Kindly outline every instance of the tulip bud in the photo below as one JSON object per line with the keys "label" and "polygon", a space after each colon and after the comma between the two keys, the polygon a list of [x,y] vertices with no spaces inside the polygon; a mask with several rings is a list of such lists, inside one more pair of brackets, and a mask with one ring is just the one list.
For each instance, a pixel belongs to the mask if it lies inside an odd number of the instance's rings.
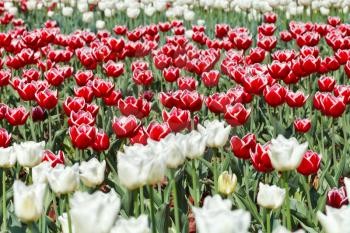
{"label": "tulip bud", "polygon": [[227,196],[234,192],[237,184],[237,176],[234,174],[230,174],[226,171],[222,172],[224,173],[221,173],[218,179],[218,189],[220,193]]}
{"label": "tulip bud", "polygon": [[259,191],[257,197],[257,203],[262,207],[269,209],[277,209],[282,206],[285,197],[286,191],[287,190],[279,188],[275,185],[270,186],[262,183],[260,181],[259,186]]}

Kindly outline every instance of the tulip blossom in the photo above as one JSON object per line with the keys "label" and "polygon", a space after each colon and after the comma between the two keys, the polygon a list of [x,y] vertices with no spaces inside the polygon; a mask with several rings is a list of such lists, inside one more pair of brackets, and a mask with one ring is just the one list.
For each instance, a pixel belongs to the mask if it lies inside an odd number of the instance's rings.
{"label": "tulip blossom", "polygon": [[104,151],[108,149],[110,145],[110,140],[107,134],[103,130],[99,129],[96,134],[96,136],[95,140],[91,145],[92,149],[99,152]]}
{"label": "tulip blossom", "polygon": [[148,126],[146,130],[149,137],[154,140],[157,141],[161,141],[159,140],[165,137],[171,132],[171,128],[170,128],[168,123],[163,123],[151,122]]}
{"label": "tulip blossom", "polygon": [[178,132],[184,129],[189,125],[191,120],[190,117],[190,112],[186,110],[184,110],[178,109],[174,107],[169,113],[163,110],[162,115],[164,122],[167,122],[169,126],[173,132]]}
{"label": "tulip blossom", "polygon": [[26,109],[22,106],[15,108],[10,108],[8,107],[6,112],[5,115],[6,120],[10,123],[8,124],[14,125],[12,126],[24,125],[26,122],[30,113],[26,111]]}
{"label": "tulip blossom", "polygon": [[36,166],[32,168],[32,177],[33,183],[48,183],[48,178],[47,178],[49,173],[51,172],[52,168],[50,164],[50,163],[45,161]]}
{"label": "tulip blossom", "polygon": [[9,168],[14,166],[16,162],[16,154],[15,150],[13,146],[5,148],[1,147],[0,148],[0,168]]}
{"label": "tulip blossom", "polygon": [[311,121],[308,119],[296,119],[293,124],[294,124],[294,127],[297,132],[304,133],[308,132],[311,128]]}
{"label": "tulip blossom", "polygon": [[296,169],[300,164],[307,149],[308,143],[299,144],[297,140],[293,137],[287,140],[283,135],[278,135],[277,139],[272,139],[269,149],[268,153],[272,164],[275,169],[279,171],[287,171]]}
{"label": "tulip blossom", "polygon": [[166,164],[165,166],[164,156],[154,153],[151,147],[138,144],[135,144],[134,146],[126,148],[124,153],[119,151],[117,157],[118,160],[117,167],[120,182],[130,190],[132,190],[143,186],[147,184],[150,185],[156,184],[163,180],[165,174]]}
{"label": "tulip blossom", "polygon": [[277,209],[281,207],[284,201],[286,193],[286,190],[280,188],[275,185],[270,186],[262,183],[260,181],[259,186],[259,191],[257,197],[257,203],[262,207],[269,209]]}
{"label": "tulip blossom", "polygon": [[93,158],[86,162],[84,161],[83,160],[79,167],[80,174],[80,178],[84,185],[88,187],[92,187],[93,188],[100,184],[104,181],[105,175],[106,162],[104,159],[101,163],[95,158]]}
{"label": "tulip blossom", "polygon": [[230,174],[226,171],[222,172],[224,173],[221,173],[218,179],[218,191],[222,194],[227,196],[234,192],[237,184],[237,176],[234,174]]}
{"label": "tulip blossom", "polygon": [[7,132],[6,129],[2,128],[0,128],[0,148],[5,148],[9,146],[11,139],[12,135]]}
{"label": "tulip blossom", "polygon": [[[69,204],[70,208],[71,222],[72,229],[74,233],[101,233],[110,232],[116,219],[120,209],[121,202],[119,197],[113,189],[108,193],[104,193],[100,191],[97,191],[91,194],[84,192],[79,191],[73,194],[70,200]],[[66,213],[62,214],[64,215],[58,217],[59,223],[60,221],[62,227],[63,233],[69,233],[69,224],[68,217]]]}
{"label": "tulip blossom", "polygon": [[47,186],[48,185],[40,183],[27,186],[20,180],[16,180],[13,185],[14,204],[14,208],[16,216],[23,222],[28,223],[38,220],[42,215],[44,211],[44,203]]}
{"label": "tulip blossom", "polygon": [[198,130],[202,135],[207,137],[207,145],[208,147],[217,148],[223,147],[227,142],[231,128],[231,126],[229,126],[225,127],[225,123],[221,121],[215,120],[213,121],[206,121],[204,122],[204,126],[200,125],[198,125]]}
{"label": "tulip blossom", "polygon": [[[235,210],[231,210],[232,202],[228,199],[224,200],[218,195],[212,196],[214,197],[209,196],[205,198],[204,203],[202,208],[192,207],[195,216],[196,224],[197,229],[199,233],[215,233],[228,232],[247,233],[250,225],[251,218],[249,213],[243,210],[239,209]],[[219,222],[221,224],[216,224]]]}
{"label": "tulip blossom", "polygon": [[111,230],[110,233],[150,233],[151,231],[148,225],[148,218],[146,215],[142,215],[136,218],[132,217],[128,219],[120,218],[119,217],[117,221]]}
{"label": "tulip blossom", "polygon": [[317,213],[317,218],[322,226],[326,233],[348,233],[349,229],[348,225],[350,220],[350,206],[345,206],[339,209],[326,206],[326,214],[324,214],[319,211]]}
{"label": "tulip blossom", "polygon": [[64,167],[63,165],[59,165],[52,169],[50,173],[48,173],[47,177],[50,187],[56,195],[66,194],[71,193],[77,189],[79,184],[79,169],[78,164],[74,164],[72,167],[68,166]]}
{"label": "tulip blossom", "polygon": [[345,187],[342,187],[338,189],[336,188],[334,188],[329,191],[327,195],[327,205],[328,205],[334,208],[340,208],[344,205],[348,205],[349,203]]}
{"label": "tulip blossom", "polygon": [[334,89],[336,82],[336,80],[334,78],[326,76],[325,76],[318,79],[318,86],[320,91],[325,92],[330,92]]}
{"label": "tulip blossom", "polygon": [[85,149],[91,145],[94,141],[96,137],[97,131],[95,127],[87,125],[88,124],[83,124],[78,126],[74,125],[71,128],[70,126],[69,133],[70,137],[74,146],[80,149]]}
{"label": "tulip blossom", "polygon": [[270,144],[268,143],[262,146],[260,143],[256,144],[255,150],[250,150],[250,155],[252,163],[254,167],[257,171],[266,173],[270,172],[274,170],[273,166],[272,166],[270,158],[268,154]]}
{"label": "tulip blossom", "polygon": [[308,176],[312,174],[316,174],[318,171],[320,167],[321,159],[321,155],[318,154],[310,150],[308,150],[304,155],[303,159],[297,169],[297,171],[305,176]]}
{"label": "tulip blossom", "polygon": [[237,136],[233,136],[230,141],[231,148],[235,156],[242,159],[249,159],[250,157],[250,153],[253,152],[254,152],[256,144],[256,136],[253,134],[247,134],[241,139]]}
{"label": "tulip blossom", "polygon": [[224,116],[225,120],[232,126],[238,126],[242,125],[247,121],[249,116],[250,116],[251,109],[246,109],[241,103],[237,103],[232,106],[233,105],[227,105],[226,108]]}
{"label": "tulip blossom", "polygon": [[16,153],[16,157],[19,164],[22,166],[31,168],[39,164],[41,161],[43,157],[44,153],[45,142],[44,141],[37,143],[38,142],[28,141],[27,142],[23,142],[20,144],[15,144],[13,145],[14,153]]}

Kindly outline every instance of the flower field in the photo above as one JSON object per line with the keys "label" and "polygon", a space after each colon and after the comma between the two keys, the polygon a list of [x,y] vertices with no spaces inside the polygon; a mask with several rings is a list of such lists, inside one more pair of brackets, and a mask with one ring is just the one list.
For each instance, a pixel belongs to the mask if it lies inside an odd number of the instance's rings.
{"label": "flower field", "polygon": [[349,155],[350,119],[348,107],[350,103],[350,1],[344,0],[198,0],[160,0],[76,0],[52,1],[32,0],[10,1],[0,1],[0,120],[1,232],[22,233],[246,233],[280,233],[299,232],[350,233],[350,207],[347,195],[350,191],[350,161]]}

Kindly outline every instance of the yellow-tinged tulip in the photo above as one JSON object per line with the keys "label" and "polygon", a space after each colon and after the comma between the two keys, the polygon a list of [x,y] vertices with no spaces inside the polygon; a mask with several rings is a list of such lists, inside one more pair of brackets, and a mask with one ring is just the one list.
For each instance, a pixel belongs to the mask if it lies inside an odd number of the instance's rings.
{"label": "yellow-tinged tulip", "polygon": [[225,195],[229,195],[233,193],[235,191],[237,183],[237,177],[235,174],[231,174],[226,171],[222,172],[224,173],[221,173],[218,179],[218,189],[221,194]]}

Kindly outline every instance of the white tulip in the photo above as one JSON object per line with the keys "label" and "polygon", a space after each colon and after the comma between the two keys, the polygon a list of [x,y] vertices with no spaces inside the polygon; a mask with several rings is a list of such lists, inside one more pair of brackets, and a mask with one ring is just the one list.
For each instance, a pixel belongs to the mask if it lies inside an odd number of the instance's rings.
{"label": "white tulip", "polygon": [[186,38],[191,39],[194,33],[193,30],[186,30],[185,33]]}
{"label": "white tulip", "polygon": [[257,203],[262,207],[270,209],[277,209],[282,206],[283,203],[285,198],[286,193],[285,189],[280,188],[275,185],[270,186],[266,184],[264,184],[260,182],[259,185],[259,191],[257,197]]}
{"label": "white tulip", "polygon": [[325,7],[320,7],[320,12],[321,14],[326,16],[329,15],[330,11],[330,9]]}
{"label": "white tulip", "polygon": [[156,0],[158,1],[154,1],[153,4],[153,5],[157,11],[161,12],[165,10],[166,10],[167,1],[163,0]]}
{"label": "white tulip", "polygon": [[145,7],[144,12],[146,15],[150,17],[153,16],[156,10],[152,5],[149,5]]}
{"label": "white tulip", "polygon": [[[97,191],[92,194],[85,192],[81,192],[79,191],[75,193],[70,200],[70,209],[72,228],[74,229],[74,233],[109,233],[116,219],[119,212],[121,203],[119,197],[113,189],[108,193],[104,193],[100,191]],[[68,233],[67,215],[64,215],[59,217],[60,222],[64,233]]]}
{"label": "white tulip", "polygon": [[30,11],[37,9],[36,8],[37,2],[33,0],[29,0],[31,1],[28,1],[26,7],[27,5],[27,10]]}
{"label": "white tulip", "polygon": [[89,8],[88,4],[85,2],[78,2],[77,7],[79,12],[84,13],[88,12]]}
{"label": "white tulip", "polygon": [[204,153],[206,148],[207,142],[207,136],[202,134],[195,130],[193,130],[188,134],[187,134],[181,137],[183,138],[179,140],[182,145],[181,147],[184,151],[185,156],[190,159],[195,159],[201,157]]}
{"label": "white tulip", "polygon": [[32,177],[33,183],[47,183],[48,181],[47,177],[50,172],[51,172],[52,168],[49,162],[43,162],[38,165],[32,168]]}
{"label": "white tulip", "polygon": [[200,26],[204,26],[206,24],[205,21],[206,20],[199,19],[198,21],[197,19],[197,24]]}
{"label": "white tulip", "polygon": [[109,9],[105,9],[104,12],[105,17],[109,18],[113,16],[114,15],[114,11],[113,10],[108,8]]}
{"label": "white tulip", "polygon": [[247,233],[248,231],[251,219],[249,212],[240,209],[232,211],[231,208],[232,204],[230,199],[224,200],[218,195],[211,197],[209,196],[205,198],[204,203],[202,208],[193,207],[193,211],[195,218],[197,229],[199,233]]}
{"label": "white tulip", "polygon": [[205,121],[204,124],[204,128],[203,126],[199,124],[198,126],[198,130],[201,134],[206,136],[207,138],[207,146],[209,147],[220,148],[224,146],[227,142],[230,134],[231,127],[230,125],[226,127],[225,126],[225,122],[216,119],[212,121]]}
{"label": "white tulip", "polygon": [[184,20],[189,21],[193,21],[195,17],[195,12],[191,10],[185,10],[184,13]]}
{"label": "white tulip", "polygon": [[327,206],[326,207],[326,211],[327,215],[324,214],[319,211],[318,210],[317,217],[318,219],[324,229],[326,233],[350,233],[349,222],[350,224],[350,205],[346,205],[348,206],[343,206],[342,208],[338,209]]}
{"label": "white tulip", "polygon": [[74,164],[72,167],[68,166],[64,167],[64,166],[60,164],[51,170],[51,171],[47,176],[50,187],[53,191],[55,193],[58,195],[71,193],[77,189],[79,185],[79,169],[78,164]]}
{"label": "white tulip", "polygon": [[149,227],[148,224],[148,218],[146,215],[142,215],[137,218],[132,217],[129,219],[127,219],[119,218],[116,223],[112,229],[110,233],[149,233],[151,232]]}
{"label": "white tulip", "polygon": [[294,170],[299,166],[308,147],[308,143],[299,144],[296,138],[293,137],[287,140],[283,135],[278,135],[277,139],[272,139],[269,152],[269,156],[272,164],[275,169],[279,171],[283,171]]}
{"label": "white tulip", "polygon": [[165,173],[166,167],[163,155],[155,154],[150,146],[145,146],[138,144],[131,147],[124,147],[124,153],[119,151],[117,156],[118,160],[117,168],[120,182],[129,189],[135,189],[147,184],[150,185],[156,184],[163,180]]}
{"label": "white tulip", "polygon": [[87,162],[83,161],[81,164],[79,168],[80,172],[80,178],[86,187],[95,187],[101,184],[104,180],[105,175],[106,161],[104,160],[100,163],[96,158],[92,158]]}
{"label": "white tulip", "polygon": [[100,30],[101,30],[105,28],[105,21],[101,20],[97,20],[96,23],[96,28]]}
{"label": "white tulip", "polygon": [[62,10],[62,15],[68,17],[72,16],[73,15],[73,11],[74,11],[72,7],[63,7]]}
{"label": "white tulip", "polygon": [[37,165],[41,162],[43,155],[45,145],[44,141],[38,143],[36,142],[31,141],[27,141],[20,144],[14,144],[14,148],[16,155],[17,160],[20,165],[24,167],[29,167],[29,168],[33,167]]}
{"label": "white tulip", "polygon": [[349,194],[350,194],[350,178],[345,177],[344,180],[345,187],[346,189],[346,193]]}
{"label": "white tulip", "polygon": [[16,16],[18,13],[18,8],[16,7],[11,7],[6,11],[9,11],[7,12]]}
{"label": "white tulip", "polygon": [[181,149],[181,145],[180,140],[182,139],[178,139],[178,137],[173,134],[169,134],[159,142],[151,140],[150,139],[148,143],[156,155],[157,154],[164,156],[165,163],[168,168],[176,168],[184,163],[186,157],[182,150]]}
{"label": "white tulip", "polygon": [[119,11],[125,11],[127,8],[127,6],[125,2],[117,2],[115,5],[116,9]]}
{"label": "white tulip", "polygon": [[[278,226],[278,227],[274,229],[272,233],[293,233],[287,229],[286,228],[282,226]],[[305,233],[305,231],[301,229],[299,230],[293,232],[295,233]]]}
{"label": "white tulip", "polygon": [[312,2],[312,0],[299,0],[298,3],[305,6],[310,6]]}
{"label": "white tulip", "polygon": [[0,168],[9,168],[14,166],[16,162],[16,153],[13,146],[5,148],[0,148]]}
{"label": "white tulip", "polygon": [[93,21],[94,17],[94,13],[92,12],[86,12],[82,14],[82,21],[86,23],[91,23]]}
{"label": "white tulip", "polygon": [[52,11],[48,11],[47,14],[48,17],[51,18],[54,16],[54,12]]}
{"label": "white tulip", "polygon": [[127,8],[127,16],[132,19],[136,19],[138,17],[140,13],[140,9],[138,8],[129,8],[131,7]]}
{"label": "white tulip", "polygon": [[18,218],[23,222],[30,222],[38,220],[41,216],[43,212],[44,208],[44,200],[46,192],[46,184],[39,183],[27,186],[20,180],[16,180],[13,185],[14,199],[14,203],[15,213]]}

